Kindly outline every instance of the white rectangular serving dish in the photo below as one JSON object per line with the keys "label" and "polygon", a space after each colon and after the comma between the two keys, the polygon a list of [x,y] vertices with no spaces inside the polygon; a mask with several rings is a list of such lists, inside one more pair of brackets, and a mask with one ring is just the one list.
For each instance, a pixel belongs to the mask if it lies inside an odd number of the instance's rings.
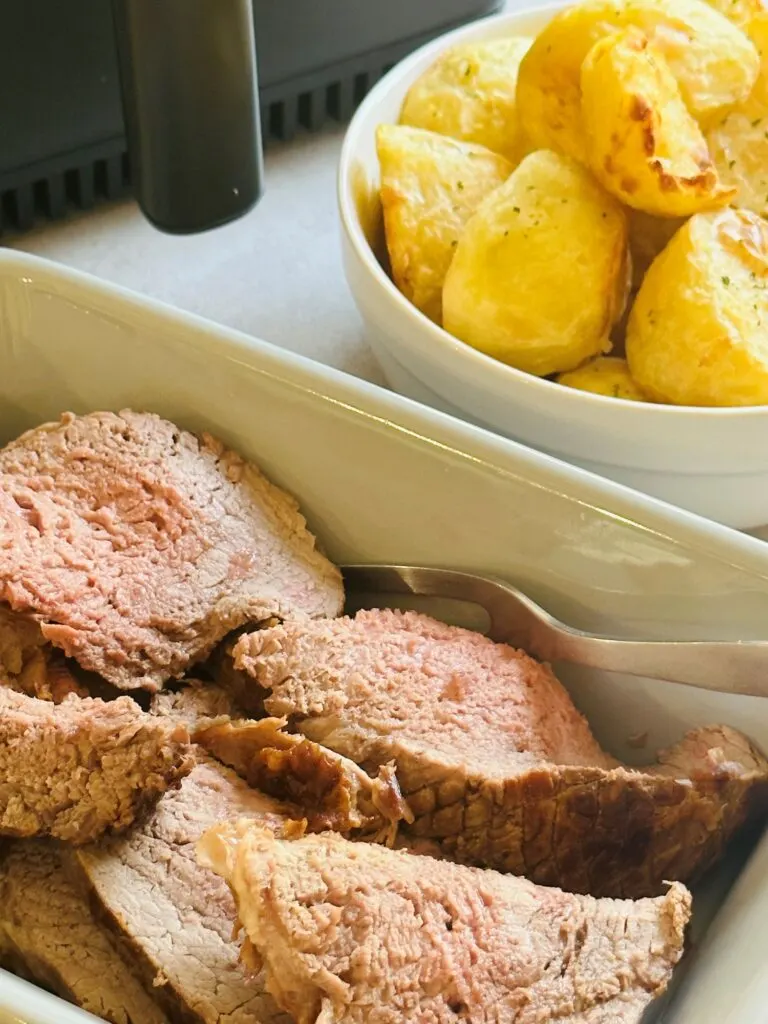
{"label": "white rectangular serving dish", "polygon": [[[62,411],[130,407],[156,411],[194,430],[207,429],[258,462],[280,484],[297,494],[312,525],[336,560],[417,563],[500,574],[519,584],[556,614],[578,626],[633,636],[697,638],[768,638],[768,545],[672,508],[369,385],[221,327],[35,258],[0,250],[0,443]],[[669,1000],[655,1008],[648,1020],[677,1024],[752,1024],[766,1020],[768,1001],[768,835],[764,838],[731,888],[748,851],[739,851],[696,896],[695,949],[678,971]],[[648,730],[649,750],[674,740],[688,727],[718,720],[742,729],[768,748],[768,702],[625,678],[561,672],[600,739],[622,758],[638,761],[626,737]],[[82,1024],[94,1019],[0,971],[0,1024]]]}

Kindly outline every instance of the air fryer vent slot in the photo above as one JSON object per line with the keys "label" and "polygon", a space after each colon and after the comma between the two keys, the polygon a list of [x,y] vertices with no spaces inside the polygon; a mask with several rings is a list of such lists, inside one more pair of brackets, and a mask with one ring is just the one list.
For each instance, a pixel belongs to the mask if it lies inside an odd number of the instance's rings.
{"label": "air fryer vent slot", "polygon": [[119,198],[130,193],[130,178],[127,153],[118,153],[77,167],[66,167],[59,171],[4,190],[0,195],[0,229],[21,232],[28,230],[39,220],[47,219],[54,220],[62,218],[73,209],[88,209],[101,200]]}

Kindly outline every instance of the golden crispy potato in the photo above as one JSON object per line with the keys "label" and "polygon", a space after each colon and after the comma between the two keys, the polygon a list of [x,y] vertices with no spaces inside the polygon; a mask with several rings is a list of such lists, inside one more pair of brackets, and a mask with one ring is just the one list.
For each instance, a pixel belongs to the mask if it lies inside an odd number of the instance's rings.
{"label": "golden crispy potato", "polygon": [[393,279],[400,290],[415,306],[436,322],[441,321],[441,297],[443,282],[464,224],[485,196],[507,179],[513,168],[505,158],[482,147],[461,142],[425,130],[403,126],[381,125],[377,131],[377,149],[381,171],[381,194],[386,241]]}
{"label": "golden crispy potato", "polygon": [[470,345],[510,365],[540,376],[572,369],[594,355],[609,350],[608,333],[626,301],[628,275],[626,216],[618,203],[601,188],[588,171],[569,158],[550,151],[539,151],[526,157],[503,186],[486,198],[466,225],[444,283],[443,318],[445,329]]}
{"label": "golden crispy potato", "polygon": [[597,41],[614,31],[634,26],[643,31],[663,55],[677,81],[687,108],[699,120],[747,98],[758,74],[759,57],[747,35],[702,0],[588,0],[556,15],[536,39],[521,62],[518,78],[517,100],[519,117],[525,133],[538,148],[552,147],[586,163],[586,156],[581,119],[581,66],[588,52]]}
{"label": "golden crispy potato", "polygon": [[557,382],[565,386],[606,396],[634,401],[647,402],[648,398],[644,395],[630,375],[629,368],[625,359],[611,356],[599,356],[575,370],[557,376]]}
{"label": "golden crispy potato", "polygon": [[685,218],[661,218],[636,210],[628,209],[629,246],[632,263],[632,289],[637,290],[653,260],[658,256],[684,222]]}
{"label": "golden crispy potato", "polygon": [[641,388],[657,400],[692,406],[739,406],[768,404],[768,223],[746,211],[727,209],[695,215],[681,228],[649,269],[632,309],[627,330],[626,351],[631,374]]}
{"label": "golden crispy potato", "polygon": [[407,93],[400,116],[400,123],[433,131],[464,141],[480,144],[516,162],[525,154],[516,108],[516,86],[519,63],[533,40],[523,37],[509,37],[482,43],[464,44],[448,49],[420,76]]}
{"label": "golden crispy potato", "polygon": [[587,54],[581,72],[582,114],[589,165],[603,186],[630,207],[659,216],[682,217],[727,203],[736,193],[721,185],[701,130],[686,108],[675,79],[661,54],[638,29],[631,28],[600,39]]}

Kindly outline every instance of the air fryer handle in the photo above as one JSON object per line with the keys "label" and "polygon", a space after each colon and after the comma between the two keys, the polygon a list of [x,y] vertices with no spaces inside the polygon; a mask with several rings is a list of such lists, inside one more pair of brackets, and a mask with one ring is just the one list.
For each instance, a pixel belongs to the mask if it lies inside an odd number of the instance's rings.
{"label": "air fryer handle", "polygon": [[178,234],[200,232],[238,218],[256,204],[262,192],[263,170],[252,0],[113,0],[113,6],[127,137],[135,193],[144,215],[160,230]]}

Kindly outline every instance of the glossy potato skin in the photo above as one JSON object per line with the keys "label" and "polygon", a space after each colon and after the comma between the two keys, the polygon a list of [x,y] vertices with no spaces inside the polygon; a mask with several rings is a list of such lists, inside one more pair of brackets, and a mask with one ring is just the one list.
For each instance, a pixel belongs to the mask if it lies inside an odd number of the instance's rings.
{"label": "glossy potato skin", "polygon": [[641,388],[656,400],[690,406],[743,406],[768,404],[768,223],[746,211],[727,209],[695,215],[680,229],[648,271],[630,314],[625,347],[631,374]]}
{"label": "glossy potato skin", "polygon": [[534,146],[559,150],[581,161],[587,162],[581,118],[580,76],[584,58],[597,41],[612,32],[631,27],[639,28],[659,48],[677,81],[687,107],[696,118],[706,121],[728,106],[745,100],[753,87],[760,66],[757,51],[745,33],[702,0],[589,0],[558,13],[537,37],[523,59],[518,74],[517,107],[523,129]]}
{"label": "glossy potato skin", "polygon": [[626,300],[628,281],[627,227],[625,214],[616,200],[607,194],[587,171],[571,159],[551,151],[539,151],[526,157],[503,185],[489,196],[467,223],[447,275],[443,291],[443,320],[445,329],[478,350],[519,369],[541,376],[572,370],[587,359],[609,349],[608,335]]}
{"label": "glossy potato skin", "polygon": [[400,123],[433,131],[464,141],[482,145],[516,163],[524,156],[525,148],[516,108],[516,87],[519,64],[532,42],[530,38],[513,36],[483,43],[465,44],[448,49],[416,80],[407,93],[400,116]]}
{"label": "glossy potato skin", "polygon": [[582,122],[585,130],[588,164],[604,187],[627,205],[655,216],[683,217],[727,203],[736,192],[721,185],[701,130],[685,106],[676,81],[660,51],[637,29],[632,28],[599,39],[587,55],[581,69]]}
{"label": "glossy potato skin", "polygon": [[626,359],[610,356],[599,356],[575,370],[559,375],[556,380],[561,385],[610,397],[632,401],[645,402],[649,400],[632,379]]}
{"label": "glossy potato skin", "polygon": [[419,309],[437,323],[441,323],[443,281],[465,223],[486,195],[505,181],[514,168],[505,158],[482,147],[463,143],[438,134],[407,126],[381,125],[377,132],[377,149],[381,172],[380,191],[387,247],[393,279],[399,290]]}

